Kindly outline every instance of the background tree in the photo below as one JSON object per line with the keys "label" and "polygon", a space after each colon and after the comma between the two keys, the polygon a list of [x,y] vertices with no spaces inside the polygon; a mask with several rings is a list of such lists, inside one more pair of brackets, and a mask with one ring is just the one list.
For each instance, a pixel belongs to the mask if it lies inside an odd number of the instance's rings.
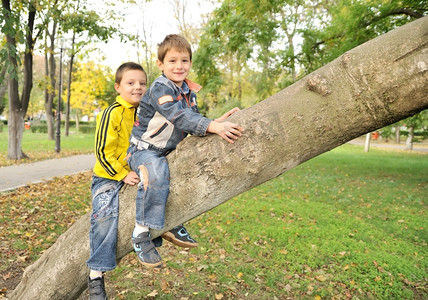
{"label": "background tree", "polygon": [[[44,11],[44,23],[46,24],[45,31],[46,48],[44,49],[46,62],[45,65],[46,68],[45,73],[49,84],[45,88],[45,105],[46,119],[49,139],[54,140],[54,115],[53,111],[54,103],[54,98],[56,94],[56,61],[55,57],[56,53],[56,42],[60,25],[59,23],[61,15],[67,2],[62,2],[59,0],[54,0],[52,1],[48,1]],[[56,114],[61,113],[57,106]]]}
{"label": "background tree", "polygon": [[74,79],[70,88],[71,94],[70,103],[74,110],[76,115],[75,116],[76,120],[80,119],[81,117],[85,115],[89,117],[93,115],[96,109],[102,110],[115,101],[116,95],[114,88],[114,76],[110,68],[96,64],[92,62],[86,63],[76,63],[76,70],[73,74]]}
{"label": "background tree", "polygon": [[[298,46],[296,41],[300,29],[313,22],[312,14],[315,4],[307,1],[257,1],[229,0],[222,3],[221,7],[214,11],[212,18],[204,29],[199,47],[195,54],[195,61],[194,66],[199,80],[208,96],[207,110],[212,109],[219,102],[227,107],[227,102],[232,101],[239,105],[246,107],[250,106],[269,96],[298,79]],[[221,78],[228,78],[223,82]]]}
{"label": "background tree", "polygon": [[[31,1],[25,2],[26,6],[21,6],[20,3],[15,3],[17,7],[12,7],[10,0],[2,0],[2,13],[0,16],[0,23],[2,26],[2,32],[6,37],[6,44],[1,53],[1,59],[9,76],[8,85],[9,107],[8,132],[8,154],[6,158],[16,160],[26,157],[22,150],[22,138],[24,123],[24,118],[27,112],[30,99],[30,95],[33,84],[33,74],[32,70],[33,66],[33,53],[34,47],[38,34],[34,34],[34,25],[36,14],[38,10],[37,1]],[[19,66],[20,58],[19,60],[18,44],[25,44],[24,54],[23,71],[23,88],[21,96],[19,94],[19,85],[18,80]],[[21,28],[20,15],[27,15],[26,23]]]}
{"label": "background tree", "polygon": [[400,26],[423,16],[427,14],[428,6],[426,1],[404,0],[378,1],[374,0],[364,1],[344,0],[346,1],[329,1],[323,5],[317,6],[317,14],[313,15],[319,25],[315,26],[306,27],[302,30],[303,46],[301,63],[304,68],[306,74],[311,72],[334,59],[345,52],[377,36],[387,32],[392,29]]}
{"label": "background tree", "polygon": [[417,130],[424,136],[428,136],[428,110],[426,110],[422,112],[404,120],[400,122],[406,126],[408,131],[407,133],[406,146],[406,150],[413,150],[413,145],[415,137],[415,134]]}
{"label": "background tree", "polygon": [[[67,51],[69,59],[68,67],[67,86],[68,94],[67,92],[65,127],[65,135],[68,136],[69,132],[70,108],[71,90],[71,86],[74,63],[77,55],[87,48],[86,54],[95,49],[88,49],[90,45],[97,41],[106,42],[116,34],[119,34],[121,38],[126,38],[126,36],[118,33],[120,26],[110,25],[104,25],[102,17],[94,11],[86,8],[87,1],[81,0],[77,0],[74,5],[69,7],[69,12],[66,12],[62,18],[62,24],[63,32],[72,36],[67,41]],[[113,15],[110,17],[116,21],[122,19],[117,16]],[[76,126],[78,126],[78,120],[76,120]]]}
{"label": "background tree", "polygon": [[235,105],[247,107],[291,84],[297,79],[319,68],[350,49],[370,39],[426,14],[427,10],[426,1],[397,1],[361,1],[357,0],[337,1],[304,1],[294,0],[260,1],[227,0],[222,2],[221,6],[213,12],[212,19],[204,29],[199,46],[195,54],[194,67],[199,81],[205,87],[202,91],[202,109],[210,116],[217,114],[220,106],[226,109]]}

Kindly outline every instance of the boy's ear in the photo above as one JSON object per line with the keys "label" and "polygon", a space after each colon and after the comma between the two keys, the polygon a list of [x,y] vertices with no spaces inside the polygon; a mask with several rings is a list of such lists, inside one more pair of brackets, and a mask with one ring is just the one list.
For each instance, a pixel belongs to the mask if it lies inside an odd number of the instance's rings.
{"label": "boy's ear", "polygon": [[114,83],[114,87],[117,92],[120,93],[118,89],[119,89],[120,85],[118,83]]}
{"label": "boy's ear", "polygon": [[158,59],[157,58],[156,63],[157,65],[160,70],[163,71],[163,63]]}

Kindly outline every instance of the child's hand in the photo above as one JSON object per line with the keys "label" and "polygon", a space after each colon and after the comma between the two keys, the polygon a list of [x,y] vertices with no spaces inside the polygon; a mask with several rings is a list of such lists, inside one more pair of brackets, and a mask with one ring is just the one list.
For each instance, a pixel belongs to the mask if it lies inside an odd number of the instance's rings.
{"label": "child's hand", "polygon": [[229,116],[238,111],[239,111],[241,110],[237,107],[236,107],[232,109],[219,118],[214,120],[217,122],[222,122],[228,118]]}
{"label": "child's hand", "polygon": [[233,144],[236,139],[237,141],[238,137],[242,136],[243,128],[237,124],[229,122],[222,122],[212,121],[208,127],[207,132],[218,134],[221,137],[228,142]]}
{"label": "child's hand", "polygon": [[140,179],[136,172],[132,171],[130,171],[122,181],[127,184],[133,186],[139,183]]}

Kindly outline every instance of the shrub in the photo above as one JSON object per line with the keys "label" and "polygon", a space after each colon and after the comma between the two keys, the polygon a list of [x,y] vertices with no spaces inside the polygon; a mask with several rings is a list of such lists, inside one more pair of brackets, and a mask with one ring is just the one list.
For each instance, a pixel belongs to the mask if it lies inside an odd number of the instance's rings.
{"label": "shrub", "polygon": [[79,125],[79,132],[84,133],[95,133],[96,125],[94,124],[89,124],[87,125]]}
{"label": "shrub", "polygon": [[47,125],[45,124],[40,124],[38,125],[31,125],[31,127],[30,128],[33,133],[39,132],[40,133],[47,133],[48,131]]}

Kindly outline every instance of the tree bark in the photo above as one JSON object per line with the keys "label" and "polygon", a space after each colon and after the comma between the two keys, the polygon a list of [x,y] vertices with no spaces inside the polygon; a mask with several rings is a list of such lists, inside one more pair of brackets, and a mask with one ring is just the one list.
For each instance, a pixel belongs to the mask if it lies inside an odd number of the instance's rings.
{"label": "tree bark", "polygon": [[[239,194],[267,181],[316,156],[364,134],[406,118],[428,108],[428,76],[427,53],[428,17],[424,17],[370,41],[344,54],[339,58],[257,105],[232,115],[231,120],[240,124],[245,128],[244,136],[232,145],[213,135],[204,138],[192,137],[185,139],[174,152],[168,156],[171,174],[171,191],[168,201],[164,232],[181,223],[188,221]],[[10,295],[10,299],[76,299],[85,288],[88,271],[85,263],[89,253],[88,238],[89,216],[88,212],[65,233],[32,265],[26,269],[21,282]],[[120,194],[119,238],[117,249],[117,260],[132,251],[130,237],[134,223],[136,187],[125,187]],[[153,237],[158,236],[163,231],[152,231]]]}

